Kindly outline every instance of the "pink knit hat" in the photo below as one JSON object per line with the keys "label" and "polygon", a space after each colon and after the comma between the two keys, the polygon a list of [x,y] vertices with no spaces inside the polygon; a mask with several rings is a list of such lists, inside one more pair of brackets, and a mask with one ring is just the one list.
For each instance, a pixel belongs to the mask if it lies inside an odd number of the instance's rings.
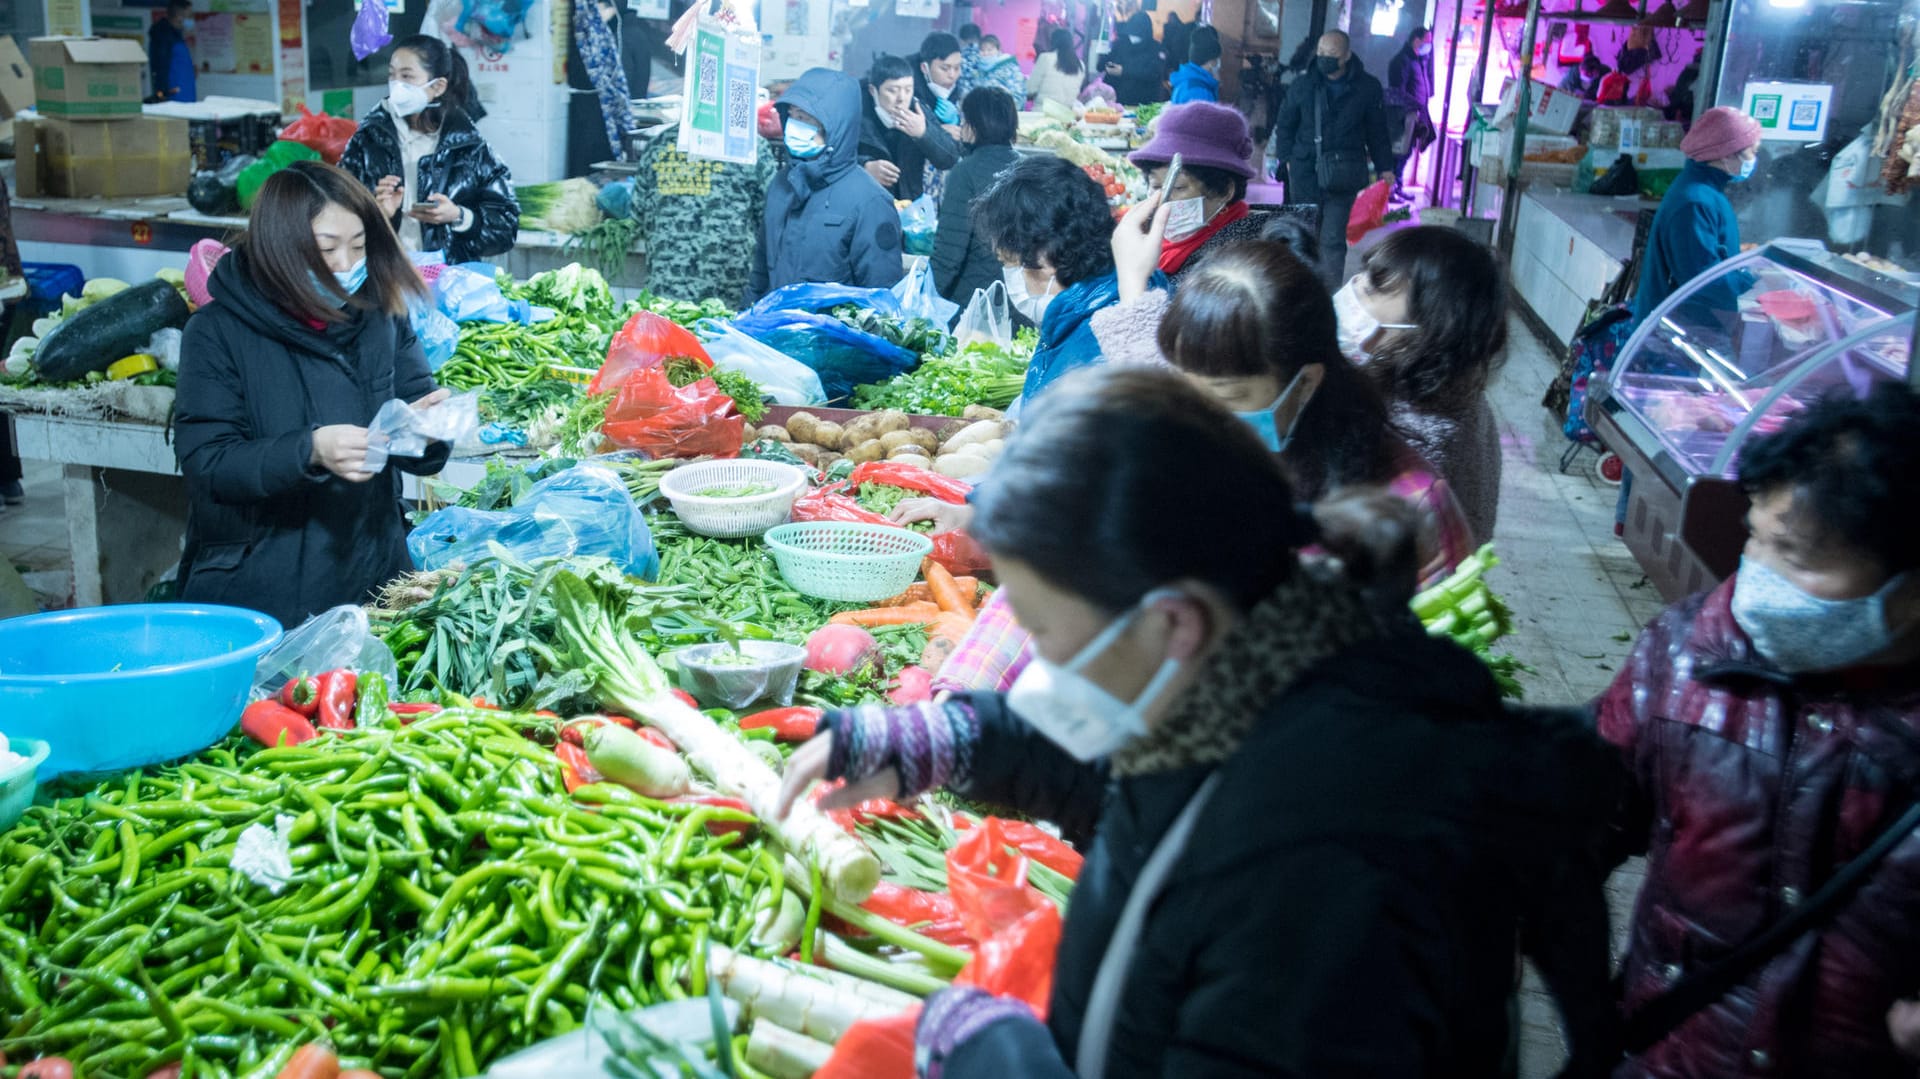
{"label": "pink knit hat", "polygon": [[1760,123],[1731,105],[1711,108],[1697,120],[1682,141],[1680,148],[1690,159],[1704,163],[1712,163],[1744,152],[1761,141],[1762,129]]}

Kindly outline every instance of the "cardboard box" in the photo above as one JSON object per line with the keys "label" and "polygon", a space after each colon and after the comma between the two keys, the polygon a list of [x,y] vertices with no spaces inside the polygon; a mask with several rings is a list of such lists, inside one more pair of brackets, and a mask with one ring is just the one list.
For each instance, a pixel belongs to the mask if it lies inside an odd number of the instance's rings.
{"label": "cardboard box", "polygon": [[0,35],[0,119],[5,119],[35,105],[34,77],[30,65],[10,35]]}
{"label": "cardboard box", "polygon": [[[1567,135],[1578,117],[1581,99],[1537,80],[1531,80],[1529,104],[1528,130],[1530,134],[1544,134]],[[1515,119],[1519,82],[1511,79],[1504,90],[1492,124],[1499,128],[1511,128]]]}
{"label": "cardboard box", "polygon": [[52,37],[30,39],[29,51],[38,111],[47,116],[70,120],[105,120],[141,114],[144,70],[147,63],[146,51],[137,43],[123,39]]}
{"label": "cardboard box", "polygon": [[16,179],[19,195],[74,198],[91,197],[114,198],[184,194],[191,175],[191,159],[187,121],[178,118],[138,117],[100,121],[76,122],[58,120],[16,121]]}

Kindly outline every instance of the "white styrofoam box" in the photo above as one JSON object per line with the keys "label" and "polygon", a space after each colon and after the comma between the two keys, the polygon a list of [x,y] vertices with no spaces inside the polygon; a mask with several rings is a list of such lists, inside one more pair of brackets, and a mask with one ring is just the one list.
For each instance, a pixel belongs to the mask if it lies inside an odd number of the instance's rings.
{"label": "white styrofoam box", "polygon": [[[1570,132],[1577,117],[1581,101],[1579,97],[1538,80],[1531,80],[1528,123],[1529,132],[1564,135]],[[1515,79],[1510,81],[1503,91],[1493,122],[1495,127],[1504,129],[1512,126],[1516,114],[1519,81]]]}

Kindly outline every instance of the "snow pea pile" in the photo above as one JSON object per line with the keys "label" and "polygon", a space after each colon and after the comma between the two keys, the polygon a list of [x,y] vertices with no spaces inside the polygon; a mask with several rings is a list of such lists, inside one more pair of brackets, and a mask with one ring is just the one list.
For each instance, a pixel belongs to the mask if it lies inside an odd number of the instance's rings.
{"label": "snow pea pile", "polygon": [[[231,741],[177,766],[133,772],[77,795],[34,807],[0,844],[0,1051],[15,1058],[63,1054],[85,1075],[143,1075],[176,1062],[190,1076],[273,1076],[302,1044],[327,1040],[349,1067],[373,1068],[386,1076],[475,1075],[496,1058],[580,1024],[591,1001],[624,1009],[705,992],[703,956],[709,943],[769,955],[796,940],[804,908],[784,884],[782,862],[748,830],[752,817],[721,805],[656,801],[601,783],[567,796],[554,753],[522,733],[523,717],[453,708],[400,728],[329,732],[309,743],[250,751]],[[290,877],[276,890],[233,864],[254,828],[281,831],[290,847]]]}

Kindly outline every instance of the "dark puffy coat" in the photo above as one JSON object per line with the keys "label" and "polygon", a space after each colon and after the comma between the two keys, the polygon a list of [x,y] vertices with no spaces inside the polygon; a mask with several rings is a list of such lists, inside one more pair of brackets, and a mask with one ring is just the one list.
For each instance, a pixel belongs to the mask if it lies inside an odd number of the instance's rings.
{"label": "dark puffy coat", "polygon": [[916,95],[915,103],[926,120],[926,132],[917,139],[883,125],[868,83],[861,81],[862,113],[858,157],[860,165],[875,160],[890,161],[900,170],[899,180],[887,191],[896,199],[911,201],[925,193],[925,169],[928,164],[939,170],[953,169],[961,160],[961,147],[935,118],[934,106],[929,95]]}
{"label": "dark puffy coat", "polygon": [[[443,194],[474,215],[474,225],[463,233],[449,225],[423,224],[421,228],[423,249],[444,252],[448,262],[457,263],[481,260],[510,251],[517,242],[520,212],[508,167],[499,161],[462,111],[447,109],[436,149],[421,160],[418,167],[419,193],[409,192],[408,198],[418,201],[431,194]],[[403,157],[394,121],[382,103],[367,115],[346,147],[340,165],[371,190],[385,176],[404,176]],[[401,215],[396,214],[390,223],[398,230]]]}
{"label": "dark puffy coat", "polygon": [[1375,173],[1394,173],[1397,163],[1384,105],[1384,91],[1378,79],[1365,71],[1357,57],[1350,57],[1344,92],[1330,89],[1331,81],[1314,66],[1289,85],[1276,120],[1273,146],[1279,159],[1288,164],[1289,202],[1317,201],[1320,195],[1316,172],[1316,120],[1323,95],[1328,102],[1321,147],[1325,150],[1363,153],[1371,158]]}
{"label": "dark puffy coat", "polygon": [[[1731,615],[1731,580],[1669,608],[1640,638],[1627,665],[1598,704],[1599,731],[1625,755],[1636,781],[1622,829],[1630,852],[1644,849],[1649,862],[1622,974],[1625,1008],[1634,1009],[1784,916],[1790,903],[1813,893],[1906,809],[1920,791],[1920,666],[1839,675],[1788,677],[1764,662]],[[1615,1073],[1624,1079],[1763,1076],[1845,1076],[1849,1079],[1912,1078],[1917,1064],[1898,1055],[1883,1018],[1893,1001],[1920,993],[1920,834],[1898,845],[1824,926],[1800,938],[1742,984]]]}
{"label": "dark puffy coat", "polygon": [[[1135,13],[1123,27],[1119,38],[1103,62],[1121,66],[1122,74],[1106,78],[1120,104],[1130,106],[1167,100],[1165,81],[1167,70],[1167,56],[1154,38],[1151,19],[1143,13]],[[1142,39],[1137,43],[1131,40],[1134,35]]]}
{"label": "dark puffy coat", "polygon": [[856,163],[863,91],[858,80],[837,71],[818,67],[803,73],[777,104],[784,124],[789,108],[797,107],[817,118],[825,128],[827,149],[815,159],[790,161],[774,178],[767,192],[765,218],[745,299],[747,305],[774,289],[798,282],[830,282],[865,287],[892,287],[904,274],[901,226],[890,195]]}
{"label": "dark puffy coat", "polygon": [[1433,64],[1431,54],[1423,56],[1414,50],[1413,45],[1409,40],[1389,62],[1387,84],[1384,90],[1386,104],[1400,108],[1425,108],[1434,93]]}
{"label": "dark puffy coat", "polygon": [[[1593,782],[1593,765],[1607,756],[1583,728],[1549,730],[1537,715],[1503,712],[1486,669],[1463,650],[1411,630],[1340,651],[1313,666],[1281,694],[1222,770],[1222,780],[1146,922],[1109,1045],[1107,1074],[1115,1076],[1490,1077],[1502,1072],[1521,918],[1544,910],[1581,923],[1571,947],[1538,947],[1559,988],[1584,982],[1585,1000],[1605,1003],[1605,919],[1597,872],[1570,890],[1565,851],[1585,847],[1611,791]],[[1154,847],[1204,778],[1204,768],[1128,777],[1107,785],[1105,768],[1074,761],[989,696],[974,696],[983,727],[965,796],[1054,819],[1070,837],[1098,830],[1078,880],[1058,953],[1048,1021],[1001,1020],[966,1041],[945,1061],[947,1079],[1070,1077],[1095,974],[1130,889]]]}
{"label": "dark puffy coat", "polygon": [[1018,159],[1018,153],[1009,145],[991,145],[972,148],[948,176],[940,210],[931,263],[937,290],[948,299],[964,305],[969,302],[975,290],[987,287],[1003,277],[1003,266],[982,234],[973,227],[970,202],[990,185],[995,177]]}
{"label": "dark puffy coat", "polygon": [[221,259],[208,284],[215,301],[189,319],[182,344],[175,419],[175,451],[188,485],[189,512],[180,583],[182,599],[244,606],[270,614],[290,628],[319,610],[366,601],[371,590],[412,567],[406,549],[399,471],[433,475],[443,466],[449,448],[434,443],[424,458],[392,458],[388,469],[366,483],[352,483],[310,465],[314,429],[339,423],[365,427],[388,400],[414,401],[436,389],[423,353],[405,319],[367,312],[339,326],[316,332],[256,290],[243,250]]}

